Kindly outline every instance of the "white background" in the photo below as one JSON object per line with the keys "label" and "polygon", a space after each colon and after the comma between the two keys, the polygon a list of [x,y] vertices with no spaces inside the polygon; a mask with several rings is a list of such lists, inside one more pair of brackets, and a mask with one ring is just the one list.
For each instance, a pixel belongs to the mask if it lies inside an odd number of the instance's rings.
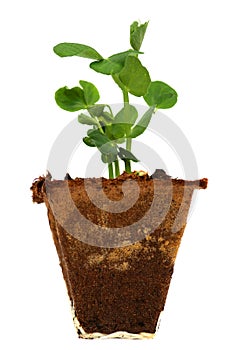
{"label": "white background", "polygon": [[[131,349],[164,348],[169,350],[190,349],[232,349],[241,350],[245,348],[244,331],[245,326],[244,247],[244,162],[245,68],[244,37],[245,29],[243,1],[210,0],[202,1],[191,0],[159,1],[96,1],[56,0],[40,2],[27,0],[17,1],[1,2],[0,16],[1,44],[0,86],[1,92],[1,234],[0,257],[1,280],[0,319],[1,325],[0,348],[5,349],[90,349],[97,346],[103,349],[122,348],[126,346]],[[101,102],[118,103],[121,95],[109,77],[100,76],[87,69],[89,63],[82,59],[61,59],[53,54],[52,47],[59,42],[70,41],[91,45],[105,56],[128,49],[128,27],[135,20],[150,21],[142,49],[145,53],[143,61],[150,71],[152,80],[164,80],[178,91],[179,97],[177,105],[167,113],[183,131],[190,142],[198,160],[199,177],[209,177],[209,188],[205,191],[200,191],[194,212],[188,224],[179,254],[161,326],[157,337],[152,341],[139,342],[131,341],[92,341],[78,340],[71,319],[68,299],[50,233],[44,205],[32,205],[29,188],[34,178],[45,173],[47,160],[51,146],[59,133],[75,115],[60,110],[55,104],[53,97],[55,89],[65,85],[74,86],[81,79],[93,81],[101,92]],[[81,172],[87,158],[81,159]]]}

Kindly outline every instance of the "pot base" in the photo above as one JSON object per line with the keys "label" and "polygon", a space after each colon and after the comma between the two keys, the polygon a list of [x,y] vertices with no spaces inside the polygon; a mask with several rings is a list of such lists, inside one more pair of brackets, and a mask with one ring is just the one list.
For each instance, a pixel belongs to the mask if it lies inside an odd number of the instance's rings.
{"label": "pot base", "polygon": [[[152,339],[155,337],[156,333],[152,333],[142,332],[138,334],[131,333],[124,331],[119,331],[109,334],[105,334],[97,332],[91,333],[87,333],[80,324],[75,314],[75,312],[73,308],[73,306],[71,310],[72,312],[74,325],[77,331],[79,338],[84,339],[120,339],[139,340]],[[160,321],[160,316],[159,319]],[[158,330],[158,325],[157,328]]]}

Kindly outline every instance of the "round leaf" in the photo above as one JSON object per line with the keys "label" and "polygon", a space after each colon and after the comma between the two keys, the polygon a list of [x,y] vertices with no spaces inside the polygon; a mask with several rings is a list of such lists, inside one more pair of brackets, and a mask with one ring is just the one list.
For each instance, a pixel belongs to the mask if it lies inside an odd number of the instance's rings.
{"label": "round leaf", "polygon": [[134,106],[127,103],[117,114],[115,117],[115,123],[121,123],[133,125],[135,122],[138,116],[138,112],[136,108]]}
{"label": "round leaf", "polygon": [[92,83],[82,80],[79,81],[79,82],[83,89],[84,95],[84,99],[86,103],[87,107],[94,105],[99,99],[100,98],[99,93],[96,87]]}
{"label": "round leaf", "polygon": [[78,87],[75,87],[71,89],[66,88],[68,87],[63,87],[56,91],[55,96],[56,103],[57,103],[59,107],[65,110],[72,112],[81,110],[86,108],[86,104],[84,98],[84,93],[82,89]]}
{"label": "round leaf", "polygon": [[115,160],[116,162],[117,156],[116,154],[103,154],[102,152],[101,157],[102,162],[110,164],[114,162]]}
{"label": "round leaf", "polygon": [[117,156],[118,152],[117,145],[113,142],[109,142],[107,143],[106,143],[99,147],[98,148],[101,153],[108,155],[112,155]]}
{"label": "round leaf", "polygon": [[149,74],[147,70],[141,63],[138,58],[137,58],[133,56],[128,56],[125,62],[125,65],[121,72],[120,71],[119,77],[121,81],[130,93],[138,97],[143,96],[146,94],[148,87],[151,81],[150,78]]}
{"label": "round leaf", "polygon": [[121,139],[124,138],[125,134],[125,132],[124,125],[116,123],[113,123],[109,125],[106,125],[106,133],[110,139],[115,140]]}
{"label": "round leaf", "polygon": [[145,100],[149,106],[154,106],[160,109],[165,109],[173,107],[176,104],[177,100],[177,93],[175,90],[165,83],[160,81],[154,81],[156,82],[151,82],[148,88],[148,90],[145,96],[144,97]]}
{"label": "round leaf", "polygon": [[[134,106],[127,103],[117,114],[115,117],[114,122],[116,126],[116,124],[120,125],[123,130],[125,135],[128,136],[130,132],[130,130],[132,126],[135,122],[138,116],[138,114],[137,110]],[[120,136],[123,137],[123,136],[124,135]]]}

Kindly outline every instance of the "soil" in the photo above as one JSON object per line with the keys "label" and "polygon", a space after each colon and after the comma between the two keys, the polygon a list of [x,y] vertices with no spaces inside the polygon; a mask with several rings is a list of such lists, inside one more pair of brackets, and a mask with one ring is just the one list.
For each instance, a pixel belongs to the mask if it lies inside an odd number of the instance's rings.
{"label": "soil", "polygon": [[[146,174],[139,176],[135,173],[129,175],[125,173],[116,179],[111,180],[102,178],[83,179],[79,178],[73,179],[67,175],[65,180],[52,180],[50,176],[37,179],[32,185],[33,201],[37,203],[45,202],[48,210],[48,217],[58,255],[71,302],[74,309],[76,318],[83,330],[78,326],[78,336],[85,337],[84,333],[96,333],[109,334],[119,331],[123,331],[131,333],[155,333],[159,316],[164,307],[173,271],[176,256],[184,230],[192,196],[194,189],[207,188],[207,179],[195,181],[188,181],[172,179],[162,171],[157,171],[151,177]],[[130,198],[135,199],[132,203]]]}

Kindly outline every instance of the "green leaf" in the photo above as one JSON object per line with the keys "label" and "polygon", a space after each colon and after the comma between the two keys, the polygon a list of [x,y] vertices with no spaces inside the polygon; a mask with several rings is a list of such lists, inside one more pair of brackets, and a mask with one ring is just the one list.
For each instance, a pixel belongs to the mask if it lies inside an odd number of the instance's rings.
{"label": "green leaf", "polygon": [[90,125],[94,125],[98,126],[98,122],[97,124],[96,120],[89,116],[82,113],[78,115],[78,122],[82,124]]}
{"label": "green leaf", "polygon": [[159,81],[155,81],[150,83],[148,90],[145,96],[144,97],[145,100],[149,106],[154,106],[160,109],[165,109],[173,107],[176,103],[177,101],[177,92],[172,88],[168,85],[163,82]]}
{"label": "green leaf", "polygon": [[134,126],[130,133],[130,137],[133,138],[135,138],[140,135],[145,131],[148,126],[150,122],[155,109],[155,107],[152,107],[148,110],[147,110],[137,124],[137,125]]}
{"label": "green leaf", "polygon": [[122,68],[121,64],[111,61],[108,59],[103,59],[105,60],[95,61],[90,64],[90,68],[99,73],[110,75],[120,71]]}
{"label": "green leaf", "polygon": [[117,144],[120,144],[125,143],[126,139],[125,141],[125,138],[119,138],[115,140]]}
{"label": "green leaf", "polygon": [[136,162],[140,161],[129,151],[123,148],[119,147],[119,150],[118,155],[121,159],[125,161],[126,160],[130,160]]}
{"label": "green leaf", "polygon": [[108,123],[111,123],[114,119],[113,115],[109,112],[104,111],[102,114],[102,118]]}
{"label": "green leaf", "polygon": [[108,75],[119,73],[122,69],[125,63],[126,58],[130,55],[135,55],[140,53],[137,51],[132,50],[128,50],[128,51],[123,52],[113,55],[108,58],[93,62],[90,64],[90,68],[91,68],[97,72]]}
{"label": "green leaf", "polygon": [[92,139],[97,147],[101,153],[108,155],[112,154],[117,155],[118,153],[118,149],[116,143],[110,140],[106,135],[101,133],[98,129],[89,129],[87,133],[90,139]]}
{"label": "green leaf", "polygon": [[101,157],[102,162],[111,164],[112,163],[117,159],[117,155],[115,154],[103,154],[102,152]]}
{"label": "green leaf", "polygon": [[103,58],[96,50],[89,46],[81,44],[73,43],[61,43],[57,45],[53,48],[53,49],[56,54],[61,57],[78,56],[80,57],[92,59],[99,60]]}
{"label": "green leaf", "polygon": [[124,129],[124,134],[120,134],[122,135],[117,138],[121,138],[125,136],[124,135],[128,136],[130,132],[130,130],[132,126],[135,122],[138,116],[138,114],[137,110],[134,106],[127,103],[116,115],[114,120],[114,124],[121,128],[123,131]]}
{"label": "green leaf", "polygon": [[112,74],[112,77],[115,82],[123,92],[124,90],[125,92],[126,88],[122,82],[121,81],[119,77],[119,73],[115,73],[117,74]]}
{"label": "green leaf", "polygon": [[96,146],[100,151],[102,153],[108,154],[113,153],[111,154],[116,154],[118,153],[117,146],[115,143],[116,142],[111,141],[106,135],[101,133],[98,129],[89,129],[87,133],[90,139],[91,138],[93,140]]}
{"label": "green leaf", "polygon": [[99,117],[103,114],[104,108],[107,106],[104,104],[98,104],[94,105],[88,108],[89,113],[94,117]]}
{"label": "green leaf", "polygon": [[129,104],[125,104],[125,106],[116,114],[115,119],[115,123],[119,123],[133,125],[135,122],[138,116],[138,114],[137,110],[134,106]]}
{"label": "green leaf", "polygon": [[109,142],[110,142],[110,140],[106,135],[101,133],[98,129],[91,129],[87,131],[87,135],[95,142],[96,147],[100,147],[105,144]]}
{"label": "green leaf", "polygon": [[92,147],[96,147],[96,145],[94,141],[89,137],[85,137],[84,136],[83,141],[87,146]]}
{"label": "green leaf", "polygon": [[120,71],[119,77],[121,81],[130,93],[138,97],[143,96],[146,94],[148,87],[151,81],[150,78],[149,74],[147,70],[141,63],[138,58],[132,56],[128,56],[125,62],[125,65],[121,72]]}
{"label": "green leaf", "polygon": [[86,109],[86,103],[84,97],[84,93],[82,89],[78,87],[76,87],[69,89],[67,87],[63,87],[63,88],[58,89],[55,94],[55,100],[59,107],[63,109],[71,112],[78,111],[82,109]]}
{"label": "green leaf", "polygon": [[115,123],[111,123],[113,124],[107,125],[105,127],[106,135],[112,140],[118,141],[116,140],[120,139],[124,138],[125,134],[125,130],[123,126],[123,125]]}
{"label": "green leaf", "polygon": [[100,116],[102,117],[98,117],[98,121],[99,121],[102,127],[103,127],[107,126],[111,124],[112,120],[108,118],[105,116]]}
{"label": "green leaf", "polygon": [[121,64],[122,67],[125,63],[126,58],[130,55],[131,56],[138,56],[136,55],[141,54],[143,53],[135,50],[129,49],[129,50],[115,54],[109,57],[109,58],[112,62],[116,62],[120,64]]}
{"label": "green leaf", "polygon": [[113,141],[106,143],[101,146],[98,148],[101,153],[108,155],[113,155],[117,156],[118,152],[118,150],[117,145],[113,142],[111,142]]}
{"label": "green leaf", "polygon": [[132,23],[130,27],[130,43],[133,49],[138,50],[140,50],[145,34],[148,24],[148,22],[144,23],[145,24],[139,25],[136,21]]}
{"label": "green leaf", "polygon": [[87,107],[94,105],[99,99],[100,98],[99,93],[96,87],[92,83],[82,80],[79,81],[79,82],[83,89],[84,93],[84,98],[87,105]]}

